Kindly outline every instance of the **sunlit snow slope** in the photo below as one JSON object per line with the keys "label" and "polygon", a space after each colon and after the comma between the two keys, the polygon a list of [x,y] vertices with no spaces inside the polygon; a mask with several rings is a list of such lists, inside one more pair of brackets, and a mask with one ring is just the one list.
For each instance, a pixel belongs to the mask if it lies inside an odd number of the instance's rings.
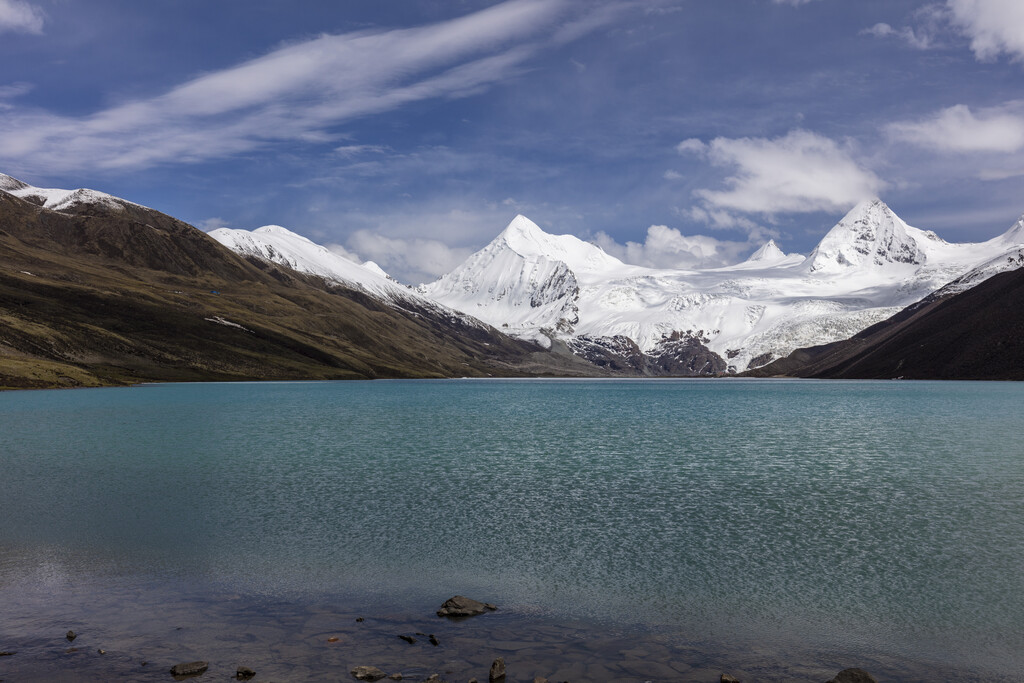
{"label": "sunlit snow slope", "polygon": [[666,270],[627,265],[603,252],[600,248],[569,235],[551,236],[523,216],[517,216],[497,238],[453,271],[419,290],[434,299],[515,335],[544,342],[557,337],[565,340],[629,338],[646,354],[661,354],[669,339],[696,339],[723,358],[731,372],[759,366],[799,348],[845,339],[978,267],[971,284],[1014,266],[1015,247],[1024,246],[1024,221],[1003,235],[980,244],[951,244],[930,232],[908,226],[879,199],[859,204],[827,233],[808,258],[785,254],[771,241],[742,264],[710,270]]}
{"label": "sunlit snow slope", "polygon": [[82,188],[74,190],[55,189],[34,187],[0,172],[0,189],[10,194],[50,210],[59,211],[66,211],[74,207],[91,204],[104,206],[116,210],[121,210],[127,206],[140,206],[131,202],[99,191]]}
{"label": "sunlit snow slope", "polygon": [[463,323],[479,327],[485,327],[479,320],[426,297],[415,290],[392,279],[373,261],[360,264],[339,255],[299,234],[277,225],[267,225],[252,231],[237,229],[221,228],[211,231],[209,235],[228,248],[241,255],[268,261],[362,291],[391,306],[425,308],[445,318],[457,318]]}

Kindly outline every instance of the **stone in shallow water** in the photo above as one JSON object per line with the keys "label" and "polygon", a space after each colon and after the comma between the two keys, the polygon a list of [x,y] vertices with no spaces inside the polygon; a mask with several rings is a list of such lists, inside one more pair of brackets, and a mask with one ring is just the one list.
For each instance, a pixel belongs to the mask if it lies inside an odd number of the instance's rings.
{"label": "stone in shallow water", "polygon": [[388,675],[377,667],[369,666],[358,666],[351,671],[351,675],[358,680],[371,681],[377,681],[386,677]]}
{"label": "stone in shallow water", "polygon": [[456,595],[445,602],[437,612],[438,617],[462,617],[475,616],[483,613],[487,611],[493,611],[497,609],[495,605],[487,603],[483,603],[464,596]]}
{"label": "stone in shallow water", "polygon": [[495,659],[491,666],[489,676],[489,683],[500,683],[506,680],[506,668],[504,659],[500,657]]}
{"label": "stone in shallow water", "polygon": [[66,634],[66,638],[69,642],[74,640],[77,636],[72,630],[69,630]]}
{"label": "stone in shallow water", "polygon": [[720,683],[741,683],[738,679],[728,674],[723,673],[720,679]]}
{"label": "stone in shallow water", "polygon": [[832,679],[826,683],[877,683],[877,681],[870,673],[858,668],[849,668],[840,672]]}
{"label": "stone in shallow water", "polygon": [[201,674],[207,670],[208,666],[208,662],[204,661],[193,661],[195,662],[180,663],[175,665],[170,669],[170,673],[174,676],[192,676]]}
{"label": "stone in shallow water", "polygon": [[254,677],[256,673],[253,669],[243,666],[239,666],[236,671],[236,679],[241,680],[247,680]]}

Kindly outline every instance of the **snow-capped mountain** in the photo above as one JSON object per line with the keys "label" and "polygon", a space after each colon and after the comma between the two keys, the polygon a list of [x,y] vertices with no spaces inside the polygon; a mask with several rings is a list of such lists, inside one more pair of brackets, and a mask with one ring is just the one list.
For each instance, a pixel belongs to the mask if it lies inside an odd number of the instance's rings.
{"label": "snow-capped mountain", "polygon": [[362,291],[391,306],[427,310],[446,319],[457,319],[463,324],[478,327],[485,327],[479,320],[429,298],[389,277],[385,271],[372,261],[360,264],[339,255],[299,234],[277,225],[269,225],[252,230],[220,228],[207,233],[226,247],[241,255],[283,265],[296,271],[306,273]]}
{"label": "snow-capped mountain", "polygon": [[[592,363],[630,374],[712,374],[758,367],[798,349],[844,339],[930,295],[930,300],[970,289],[998,272],[1024,267],[1024,217],[1001,235],[982,243],[954,244],[905,223],[880,200],[861,202],[831,229],[809,255],[786,254],[771,240],[744,261],[729,267],[701,270],[656,269],[626,264],[595,246],[570,235],[550,235],[524,216],[518,216],[492,242],[438,281],[412,289],[394,281],[374,263],[357,264],[281,226],[266,226],[253,231],[221,229],[209,234],[236,253],[308,273],[362,292],[406,314],[459,323],[459,329],[483,330],[485,322],[515,337],[533,340],[547,347],[556,339]],[[127,219],[149,221],[155,211],[98,191],[37,188],[0,173],[0,192],[66,215],[116,213]],[[180,266],[184,273],[200,267],[190,261]],[[150,238],[151,232],[125,234]]]}
{"label": "snow-capped mountain", "polygon": [[34,187],[0,172],[0,190],[47,209],[58,211],[64,211],[88,205],[100,205],[118,211],[130,206],[145,208],[139,205],[105,193],[94,190],[82,188],[70,190]]}
{"label": "snow-capped mountain", "polygon": [[934,234],[915,229],[908,225],[878,199],[859,205],[830,230],[814,249],[806,262],[806,269],[812,273],[838,273],[853,270],[874,270],[887,269],[900,264],[912,267],[922,266],[927,258],[921,246],[927,240],[942,241]]}
{"label": "snow-capped mountain", "polygon": [[[433,299],[474,316],[513,335],[545,342],[560,338],[581,355],[638,352],[659,360],[681,349],[702,359],[693,369],[697,374],[757,367],[799,348],[845,339],[987,262],[972,283],[1013,266],[1012,247],[1024,244],[1024,219],[999,238],[976,244],[951,244],[931,232],[909,226],[879,199],[860,203],[827,233],[808,258],[785,254],[771,241],[742,263],[724,268],[691,271],[655,269],[625,264],[572,235],[551,236],[523,216],[517,216],[503,233],[452,272],[419,289]],[[722,359],[722,364],[707,361],[706,350]]]}
{"label": "snow-capped mountain", "polygon": [[410,290],[389,278],[385,272],[373,262],[360,264],[339,255],[299,234],[277,225],[267,225],[251,231],[241,229],[219,228],[207,233],[230,250],[245,256],[255,257],[286,266],[292,269],[350,285],[380,295],[391,296],[396,295],[409,296]]}
{"label": "snow-capped mountain", "polygon": [[461,266],[432,284],[420,287],[419,291],[436,301],[484,320],[497,320],[499,327],[517,336],[550,343],[542,331],[549,328],[568,330],[579,322],[578,300],[580,289],[579,277],[626,268],[624,264],[596,246],[569,235],[557,236],[546,234],[533,221],[518,215],[489,245],[474,254]]}
{"label": "snow-capped mountain", "polygon": [[773,239],[771,239],[754,252],[744,263],[752,265],[756,265],[779,264],[784,261],[789,260],[796,262],[801,262],[806,258],[799,254],[787,255],[778,246]]}

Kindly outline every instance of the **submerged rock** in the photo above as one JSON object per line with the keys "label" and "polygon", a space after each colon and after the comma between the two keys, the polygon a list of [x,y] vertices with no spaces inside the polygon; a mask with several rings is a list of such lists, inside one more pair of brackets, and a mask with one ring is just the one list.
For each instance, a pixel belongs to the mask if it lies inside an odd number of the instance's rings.
{"label": "submerged rock", "polygon": [[248,667],[243,666],[239,666],[236,671],[236,680],[247,680],[252,678],[257,674],[254,670]]}
{"label": "submerged rock", "polygon": [[175,676],[192,676],[204,673],[208,668],[208,662],[204,661],[193,661],[195,662],[180,663],[175,665],[170,669],[170,673]]}
{"label": "submerged rock", "polygon": [[0,651],[0,657],[7,656],[12,656],[16,654],[16,651]]}
{"label": "submerged rock", "polygon": [[413,644],[417,642],[415,638],[411,636],[405,635],[398,635],[399,638],[406,642],[410,644]]}
{"label": "submerged rock", "polygon": [[489,676],[489,683],[500,683],[506,680],[506,668],[504,658],[498,657],[491,665]]}
{"label": "submerged rock", "polygon": [[440,644],[439,641],[434,634],[430,634],[428,639],[430,643],[434,646],[438,646]]}
{"label": "submerged rock", "polygon": [[69,630],[66,634],[66,638],[69,642],[74,640],[77,636],[72,630]]}
{"label": "submerged rock", "polygon": [[858,668],[850,668],[842,671],[826,683],[877,683],[877,681],[870,673]]}
{"label": "submerged rock", "polygon": [[720,679],[720,683],[741,683],[738,679],[728,674],[723,673]]}
{"label": "submerged rock", "polygon": [[479,615],[487,611],[493,611],[497,609],[495,605],[487,603],[483,603],[460,595],[456,595],[445,602],[437,612],[438,617],[466,617]]}
{"label": "submerged rock", "polygon": [[358,666],[351,671],[351,675],[358,680],[369,681],[377,681],[384,678],[388,675],[379,668],[371,666]]}

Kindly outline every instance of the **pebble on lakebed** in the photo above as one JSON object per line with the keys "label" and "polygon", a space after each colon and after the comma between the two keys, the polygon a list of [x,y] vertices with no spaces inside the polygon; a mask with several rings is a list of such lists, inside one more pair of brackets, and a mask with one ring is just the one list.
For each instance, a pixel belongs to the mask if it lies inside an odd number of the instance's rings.
{"label": "pebble on lakebed", "polygon": [[870,673],[858,668],[849,668],[840,672],[832,679],[826,683],[877,683],[877,680]]}
{"label": "pebble on lakebed", "polygon": [[191,676],[201,674],[208,669],[208,662],[204,661],[196,661],[176,664],[170,669],[170,673],[174,676]]}
{"label": "pebble on lakebed", "polygon": [[351,671],[351,675],[358,680],[369,681],[377,681],[384,678],[388,675],[379,668],[371,666],[357,666]]}
{"label": "pebble on lakebed", "polygon": [[459,595],[456,595],[445,602],[437,612],[437,616],[442,617],[466,617],[479,615],[489,611],[494,611],[498,609],[495,605],[488,603],[483,603],[476,600]]}

